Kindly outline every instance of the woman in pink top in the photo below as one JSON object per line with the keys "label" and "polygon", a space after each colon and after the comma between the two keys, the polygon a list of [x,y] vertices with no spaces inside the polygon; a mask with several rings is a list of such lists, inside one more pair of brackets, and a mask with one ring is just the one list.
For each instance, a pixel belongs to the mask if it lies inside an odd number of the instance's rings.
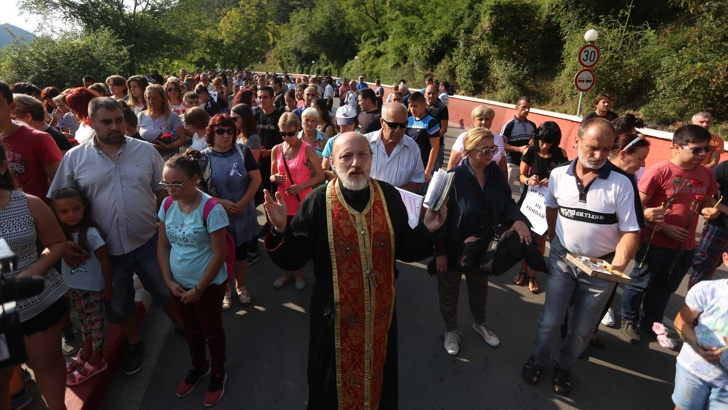
{"label": "woman in pink top", "polygon": [[[271,154],[271,182],[277,185],[277,191],[281,193],[286,204],[288,213],[288,218],[291,219],[298,209],[301,203],[314,186],[321,184],[324,180],[324,175],[321,163],[313,147],[297,137],[300,127],[300,123],[297,116],[290,112],[286,112],[280,117],[278,125],[284,142],[273,147]],[[293,272],[285,270],[284,275],[275,280],[273,284],[275,288],[280,288],[290,281],[292,274],[296,275],[295,288],[301,291],[306,285],[300,270]]]}

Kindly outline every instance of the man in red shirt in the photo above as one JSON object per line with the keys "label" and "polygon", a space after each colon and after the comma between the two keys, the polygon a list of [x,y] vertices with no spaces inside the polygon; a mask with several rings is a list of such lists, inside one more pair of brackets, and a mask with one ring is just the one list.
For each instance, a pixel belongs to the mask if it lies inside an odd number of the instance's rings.
{"label": "man in red shirt", "polygon": [[51,136],[47,133],[39,131],[13,120],[16,105],[13,101],[13,94],[9,86],[0,80],[0,140],[6,146],[8,163],[11,172],[18,182],[24,192],[45,199],[50,185],[49,181],[53,179],[60,163],[62,155],[58,147]]}
{"label": "man in red shirt", "polygon": [[[647,212],[644,217],[655,225],[642,230],[642,240],[644,244],[636,254],[634,267],[630,275],[631,283],[624,288],[622,299],[622,335],[629,343],[638,344],[640,337],[637,328],[638,321],[643,331],[653,335],[651,328],[654,322],[663,322],[664,313],[671,295],[678,287],[691,265],[695,246],[695,235],[700,213],[708,220],[717,218],[719,211],[712,208],[716,201],[713,196],[718,192],[715,174],[700,163],[710,154],[710,133],[700,126],[686,125],[679,128],[673,135],[673,157],[646,169],[637,186],[644,209],[662,207],[669,211],[664,213],[664,219],[653,220]],[[640,323],[640,306],[643,306],[644,315]]]}

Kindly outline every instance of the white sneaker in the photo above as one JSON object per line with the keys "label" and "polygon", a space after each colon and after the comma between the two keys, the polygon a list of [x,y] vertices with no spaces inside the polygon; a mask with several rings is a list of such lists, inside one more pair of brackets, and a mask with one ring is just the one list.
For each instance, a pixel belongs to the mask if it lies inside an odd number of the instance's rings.
{"label": "white sneaker", "polygon": [[228,292],[226,292],[223,299],[222,306],[222,310],[225,311],[229,311],[231,308],[231,294]]}
{"label": "white sneaker", "polygon": [[242,288],[237,289],[237,294],[240,301],[242,305],[247,305],[251,303],[251,296],[249,292],[246,287],[242,287]]}
{"label": "white sneaker", "polygon": [[486,324],[479,325],[475,323],[473,323],[472,327],[478,334],[482,336],[486,343],[491,346],[496,347],[500,345],[500,340]]}
{"label": "white sneaker", "polygon": [[459,345],[460,339],[457,330],[453,331],[446,331],[444,341],[444,346],[447,353],[454,356],[458,354],[459,350]]}
{"label": "white sneaker", "polygon": [[615,325],[614,314],[613,309],[610,307],[604,316],[601,321],[602,324],[609,327],[613,327]]}

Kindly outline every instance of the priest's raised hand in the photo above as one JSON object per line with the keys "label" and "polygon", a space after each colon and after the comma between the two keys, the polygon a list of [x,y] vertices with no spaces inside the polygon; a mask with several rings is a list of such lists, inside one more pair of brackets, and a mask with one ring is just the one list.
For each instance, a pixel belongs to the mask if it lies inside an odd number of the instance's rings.
{"label": "priest's raised hand", "polygon": [[283,233],[285,230],[287,222],[287,208],[282,196],[279,192],[275,192],[275,201],[268,190],[264,188],[264,207],[271,223],[276,232]]}
{"label": "priest's raised hand", "polygon": [[447,215],[447,205],[446,207],[447,200],[445,200],[439,211],[435,211],[430,208],[428,208],[425,214],[423,222],[425,226],[429,232],[434,232],[441,227],[444,223],[446,219]]}

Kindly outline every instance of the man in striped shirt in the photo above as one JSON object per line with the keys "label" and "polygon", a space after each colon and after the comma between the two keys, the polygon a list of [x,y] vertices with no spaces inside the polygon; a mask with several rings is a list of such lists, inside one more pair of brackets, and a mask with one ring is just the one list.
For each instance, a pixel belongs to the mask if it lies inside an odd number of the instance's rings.
{"label": "man in striped shirt", "polygon": [[520,173],[520,167],[521,157],[532,143],[536,128],[536,124],[527,119],[531,106],[531,100],[527,97],[520,97],[517,102],[516,107],[516,113],[513,118],[504,125],[500,133],[504,139],[508,172],[508,180],[512,190],[517,193],[521,193],[521,185],[518,181]]}

